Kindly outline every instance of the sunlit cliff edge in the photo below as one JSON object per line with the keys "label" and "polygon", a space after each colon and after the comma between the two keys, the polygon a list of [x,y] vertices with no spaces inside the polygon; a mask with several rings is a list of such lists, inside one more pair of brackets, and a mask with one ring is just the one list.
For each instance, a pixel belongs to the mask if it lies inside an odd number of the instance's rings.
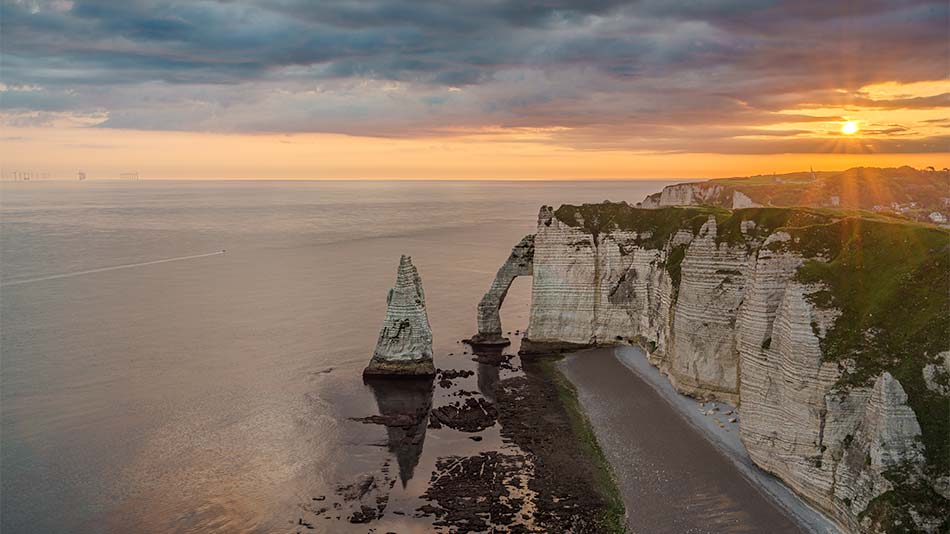
{"label": "sunlit cliff edge", "polygon": [[950,222],[950,172],[946,169],[917,169],[907,166],[893,168],[857,167],[845,171],[821,172],[814,171],[709,180],[702,182],[671,185],[643,200],[637,207],[650,208],[677,206],[704,205],[731,208],[763,207],[791,207],[796,206],[859,209],[896,215],[912,220],[942,224]]}

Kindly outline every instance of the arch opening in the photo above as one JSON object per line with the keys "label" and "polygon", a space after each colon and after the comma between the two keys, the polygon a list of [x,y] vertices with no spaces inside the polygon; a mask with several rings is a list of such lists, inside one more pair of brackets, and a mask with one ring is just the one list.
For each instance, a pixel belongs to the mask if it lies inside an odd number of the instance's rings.
{"label": "arch opening", "polygon": [[504,346],[510,344],[510,340],[503,335],[500,313],[500,309],[515,278],[522,276],[533,276],[534,234],[524,237],[518,244],[514,246],[508,258],[498,271],[489,289],[478,304],[477,313],[477,334],[467,341],[472,345],[491,346]]}

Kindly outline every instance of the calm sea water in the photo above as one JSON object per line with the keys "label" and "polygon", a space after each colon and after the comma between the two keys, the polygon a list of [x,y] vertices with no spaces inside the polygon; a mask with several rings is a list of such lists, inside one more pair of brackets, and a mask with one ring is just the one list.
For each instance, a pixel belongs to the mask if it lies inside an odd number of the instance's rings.
{"label": "calm sea water", "polygon": [[[386,447],[386,428],[348,420],[380,412],[394,397],[363,385],[360,375],[373,350],[400,253],[411,254],[423,277],[438,367],[473,367],[469,357],[448,358],[458,340],[474,333],[474,307],[515,242],[534,229],[539,205],[614,200],[638,201],[669,182],[426,182],[164,182],[4,183],[0,188],[0,522],[2,532],[289,532],[305,503],[397,454]],[[399,458],[402,482],[392,506],[423,491],[437,455],[475,444],[432,431],[410,461]],[[506,328],[525,328],[530,300],[530,280],[518,280],[502,310]],[[399,532],[415,530],[410,518]]]}

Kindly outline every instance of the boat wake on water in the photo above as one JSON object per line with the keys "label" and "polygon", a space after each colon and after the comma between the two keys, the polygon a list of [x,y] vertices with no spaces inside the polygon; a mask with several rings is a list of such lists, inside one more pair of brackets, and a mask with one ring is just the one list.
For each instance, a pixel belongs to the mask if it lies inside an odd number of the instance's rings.
{"label": "boat wake on water", "polygon": [[161,259],[143,262],[133,263],[65,273],[49,275],[40,277],[7,281],[0,283],[0,287],[4,287],[71,277],[117,270],[133,268],[164,263],[188,260],[201,258],[225,254],[226,250],[215,251],[215,252]]}

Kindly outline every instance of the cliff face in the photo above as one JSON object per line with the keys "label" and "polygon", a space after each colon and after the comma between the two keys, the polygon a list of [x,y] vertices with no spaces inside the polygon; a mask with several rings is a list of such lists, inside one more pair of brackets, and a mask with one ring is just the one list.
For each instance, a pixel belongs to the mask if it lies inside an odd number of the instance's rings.
{"label": "cliff face", "polygon": [[680,391],[694,396],[724,398],[740,405],[740,434],[754,463],[782,478],[796,491],[854,531],[936,531],[948,528],[948,452],[950,403],[946,352],[950,327],[947,308],[950,232],[872,217],[856,218],[816,210],[762,209],[729,211],[707,208],[639,210],[622,203],[542,208],[534,241],[532,308],[524,351],[637,342]]}
{"label": "cliff face", "polygon": [[701,182],[699,183],[686,183],[667,186],[660,192],[646,197],[640,207],[647,209],[654,209],[663,207],[704,205],[721,205],[727,207],[733,207],[726,202],[731,198],[731,191],[727,193],[723,187],[709,182]]}

